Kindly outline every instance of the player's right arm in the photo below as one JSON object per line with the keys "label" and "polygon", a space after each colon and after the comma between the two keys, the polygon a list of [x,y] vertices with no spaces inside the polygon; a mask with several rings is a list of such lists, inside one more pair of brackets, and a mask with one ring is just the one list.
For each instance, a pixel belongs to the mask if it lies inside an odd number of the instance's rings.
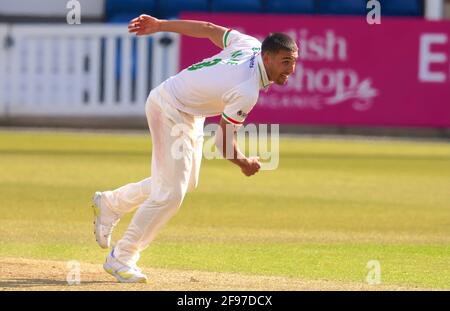
{"label": "player's right arm", "polygon": [[240,167],[242,172],[247,176],[251,176],[258,172],[260,168],[259,157],[251,157],[247,158],[239,149],[236,138],[236,129],[233,125],[229,123],[223,118],[221,118],[220,125],[220,130],[216,138],[216,145],[222,153],[222,155],[236,165]]}
{"label": "player's right arm", "polygon": [[140,15],[140,16],[130,21],[128,28],[130,33],[135,33],[139,36],[144,35],[148,35],[154,33],[163,31],[166,32],[173,32],[197,38],[208,38],[217,46],[222,49],[224,48],[223,38],[224,34],[228,29],[224,27],[216,25],[210,22],[190,20],[161,20],[148,15]]}

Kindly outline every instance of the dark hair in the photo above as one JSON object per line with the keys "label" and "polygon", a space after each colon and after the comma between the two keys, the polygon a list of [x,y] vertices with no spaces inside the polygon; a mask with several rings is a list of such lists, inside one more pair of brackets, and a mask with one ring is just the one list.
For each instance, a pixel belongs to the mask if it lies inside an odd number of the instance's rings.
{"label": "dark hair", "polygon": [[277,53],[280,50],[284,50],[292,52],[294,52],[298,51],[298,48],[294,40],[289,36],[283,33],[280,33],[276,32],[271,34],[265,38],[262,44],[262,53],[269,52],[273,53]]}

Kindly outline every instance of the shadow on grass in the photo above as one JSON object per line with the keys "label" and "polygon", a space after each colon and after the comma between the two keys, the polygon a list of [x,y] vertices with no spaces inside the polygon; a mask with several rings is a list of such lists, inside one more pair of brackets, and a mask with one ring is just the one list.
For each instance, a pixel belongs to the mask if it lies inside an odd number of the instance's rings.
{"label": "shadow on grass", "polygon": [[[0,289],[3,288],[5,289],[10,288],[23,288],[43,286],[63,286],[72,287],[65,280],[47,279],[37,279],[29,278],[31,279],[23,278],[18,278],[16,279],[0,280]],[[72,285],[75,286],[91,285],[100,284],[112,284],[116,282],[110,281],[81,281],[80,284]]]}

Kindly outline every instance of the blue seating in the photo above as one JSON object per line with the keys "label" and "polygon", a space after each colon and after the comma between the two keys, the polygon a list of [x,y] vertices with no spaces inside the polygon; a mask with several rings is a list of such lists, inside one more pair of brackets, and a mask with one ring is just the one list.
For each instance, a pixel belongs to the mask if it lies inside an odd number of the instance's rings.
{"label": "blue seating", "polygon": [[259,13],[263,12],[263,8],[261,0],[212,0],[212,4],[211,8],[213,12],[232,12],[253,13]]}
{"label": "blue seating", "polygon": [[119,13],[121,14],[116,14],[109,17],[108,22],[114,24],[126,24],[134,18],[138,16],[140,14],[138,13]]}
{"label": "blue seating", "polygon": [[368,13],[366,6],[368,1],[364,0],[318,0],[318,13],[321,14],[344,15],[364,15]]}
{"label": "blue seating", "polygon": [[381,0],[381,10],[383,15],[390,15],[411,16],[424,16],[424,6],[422,0]]}
{"label": "blue seating", "polygon": [[106,16],[108,21],[117,15],[130,14],[138,15],[140,14],[144,14],[157,15],[155,14],[157,7],[156,0],[106,0],[106,7],[105,5],[106,12]]}
{"label": "blue seating", "polygon": [[[132,18],[140,14],[149,14],[159,18],[178,18],[181,12],[185,11],[202,12],[215,12],[272,13],[311,14],[346,15],[365,15],[368,11],[366,7],[367,0],[106,0],[106,21],[114,23],[126,23]],[[423,16],[424,12],[424,7],[423,0],[380,0],[382,13],[384,15],[407,16]]]}
{"label": "blue seating", "polygon": [[160,0],[158,6],[158,11],[160,15],[164,18],[177,17],[182,11],[188,11],[205,12],[209,11],[209,0]]}
{"label": "blue seating", "polygon": [[265,10],[269,13],[289,13],[293,14],[310,13],[315,13],[315,0],[267,0]]}

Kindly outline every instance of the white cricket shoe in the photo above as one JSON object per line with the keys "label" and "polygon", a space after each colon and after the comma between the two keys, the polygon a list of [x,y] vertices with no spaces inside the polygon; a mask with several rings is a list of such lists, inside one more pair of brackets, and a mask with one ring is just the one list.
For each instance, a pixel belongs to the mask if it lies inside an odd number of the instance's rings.
{"label": "white cricket shoe", "polygon": [[105,271],[115,277],[119,282],[124,283],[147,283],[147,277],[139,268],[135,266],[131,267],[124,264],[118,260],[114,256],[114,247],[107,257],[103,267]]}
{"label": "white cricket shoe", "polygon": [[94,221],[94,232],[96,240],[100,247],[105,248],[109,248],[111,243],[111,238],[112,232],[114,228],[120,220],[120,216],[114,212],[103,202],[102,197],[102,192],[96,192],[93,197],[92,202],[92,206],[94,213],[95,220]]}

